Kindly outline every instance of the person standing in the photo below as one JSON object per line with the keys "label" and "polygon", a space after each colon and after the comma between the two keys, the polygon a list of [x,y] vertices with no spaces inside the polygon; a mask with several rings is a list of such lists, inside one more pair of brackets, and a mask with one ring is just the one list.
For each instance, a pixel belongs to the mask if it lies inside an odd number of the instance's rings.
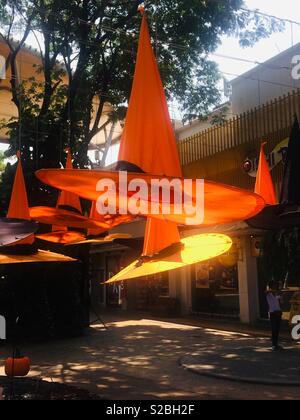
{"label": "person standing", "polygon": [[282,297],[278,292],[278,286],[275,281],[271,281],[268,286],[268,291],[266,297],[269,309],[269,314],[271,323],[272,333],[272,350],[277,351],[283,349],[279,345],[279,339],[283,314],[281,305],[282,301]]}

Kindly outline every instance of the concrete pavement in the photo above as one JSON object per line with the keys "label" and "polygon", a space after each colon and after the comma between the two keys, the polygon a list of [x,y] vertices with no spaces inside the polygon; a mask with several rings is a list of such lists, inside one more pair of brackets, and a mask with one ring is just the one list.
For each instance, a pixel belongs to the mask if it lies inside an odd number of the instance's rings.
{"label": "concrete pavement", "polygon": [[[33,367],[31,376],[73,385],[90,391],[110,400],[127,399],[244,399],[299,399],[300,387],[248,384],[234,382],[196,374],[187,369],[196,364],[209,365],[215,363],[211,369],[226,366],[223,361],[236,359],[236,363],[243,365],[238,348],[245,360],[249,360],[249,351],[256,355],[251,361],[252,370],[259,366],[260,357],[274,357],[269,352],[269,341],[264,338],[259,339],[248,335],[211,329],[205,329],[181,323],[134,317],[119,316],[119,314],[103,315],[109,329],[105,330],[101,324],[96,324],[85,337],[35,345],[25,345],[22,351],[31,358]],[[299,359],[300,346],[294,345],[291,351]],[[11,352],[9,348],[0,350],[2,360]],[[0,375],[4,373],[0,368]]]}

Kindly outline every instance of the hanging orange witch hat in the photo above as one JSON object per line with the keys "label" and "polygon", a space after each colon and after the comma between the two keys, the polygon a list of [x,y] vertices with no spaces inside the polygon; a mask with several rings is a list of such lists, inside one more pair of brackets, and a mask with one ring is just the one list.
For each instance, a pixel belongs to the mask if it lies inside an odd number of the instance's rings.
{"label": "hanging orange witch hat", "polygon": [[[89,218],[82,215],[82,209],[80,199],[78,194],[62,189],[61,190],[56,208],[44,207],[35,207],[30,209],[30,218],[43,224],[52,225],[52,233],[40,235],[37,238],[51,242],[64,244],[85,240],[85,235],[77,232],[68,232],[68,228],[83,229],[99,229],[104,231],[109,229],[109,225],[104,220]],[[73,171],[72,154],[70,149],[67,149],[67,153],[66,170]]]}
{"label": "hanging orange witch hat", "polygon": [[[119,166],[129,163],[136,166],[146,173],[182,178],[182,173],[173,129],[170,118],[166,99],[157,64],[151,44],[146,15],[143,7],[141,11],[143,16],[135,72],[125,126],[120,145],[119,160]],[[180,237],[177,224],[148,218],[147,223],[143,255],[154,255],[173,244],[180,242]]]}
{"label": "hanging orange witch hat", "polygon": [[[128,183],[137,177],[146,181],[149,186],[153,178],[160,179],[169,176],[169,180],[175,177],[181,177],[181,169],[173,131],[166,100],[155,57],[151,45],[146,15],[143,15],[136,68],[131,97],[124,131],[121,142],[118,170],[139,173],[128,173]],[[130,267],[112,279],[112,281],[119,281],[151,274],[155,272],[170,270],[222,254],[230,249],[232,240],[222,235],[209,235],[205,237],[207,241],[207,248],[203,247],[203,237],[192,237],[180,242],[177,224],[187,224],[187,215],[184,211],[180,214],[153,214],[147,210],[143,215],[148,217],[143,257],[141,261],[136,262]],[[220,224],[243,220],[256,214],[264,208],[265,204],[261,197],[243,190],[210,182],[205,182],[204,194],[205,206],[204,225]],[[119,190],[118,172],[41,170],[37,172],[37,176],[42,182],[77,194],[92,201],[96,201],[99,197],[96,186],[102,178],[113,180]],[[123,205],[123,197],[119,198],[119,210]],[[149,196],[148,203],[150,209],[152,201]],[[237,201],[240,206],[233,206]],[[166,257],[169,263],[164,264]],[[192,259],[188,257],[194,255]]]}
{"label": "hanging orange witch hat", "polygon": [[8,218],[16,219],[31,220],[30,215],[28,200],[25,182],[23,172],[20,152],[18,152],[17,155],[18,160],[17,169],[14,181],[12,193],[9,207],[7,215]]}
{"label": "hanging orange witch hat", "polygon": [[[144,172],[164,176],[182,178],[182,171],[179,159],[175,136],[170,117],[167,102],[156,59],[152,48],[146,15],[143,7],[141,11],[143,16],[134,78],[125,127],[121,141],[119,156],[119,166],[126,166],[126,161],[139,168]],[[169,221],[158,220],[149,217],[147,221],[142,259],[128,267],[111,279],[110,282],[121,281],[153,274],[167,270],[176,269],[201,260],[223,253],[231,247],[231,239],[222,235],[201,236],[185,239],[186,243],[181,240],[177,224]],[[200,253],[200,246],[203,239],[206,245],[206,255]],[[164,250],[169,250],[166,255],[163,255]],[[211,241],[212,247],[207,243]]]}
{"label": "hanging orange witch hat", "polygon": [[263,143],[261,146],[259,164],[256,181],[255,193],[261,196],[265,201],[267,205],[274,205],[279,204],[277,200],[273,181],[271,175],[270,170],[264,151],[264,146],[268,143]]}
{"label": "hanging orange witch hat", "polygon": [[6,219],[0,219],[0,247],[8,247],[18,245],[32,245],[34,242],[34,234],[37,230],[37,224],[31,221],[30,217],[27,194],[23,172],[20,151],[17,155],[18,160],[16,173],[15,175],[9,208]]}

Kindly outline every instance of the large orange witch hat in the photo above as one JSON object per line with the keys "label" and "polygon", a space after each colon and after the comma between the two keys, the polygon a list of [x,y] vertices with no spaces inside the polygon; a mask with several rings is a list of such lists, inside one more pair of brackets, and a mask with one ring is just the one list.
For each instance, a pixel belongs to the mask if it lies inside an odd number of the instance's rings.
{"label": "large orange witch hat", "polygon": [[17,169],[14,181],[9,208],[8,210],[7,217],[16,219],[31,220],[30,215],[28,200],[25,182],[23,172],[21,160],[21,155],[18,151],[17,156],[18,160]]}
{"label": "large orange witch hat", "polygon": [[[127,162],[136,166],[146,173],[152,173],[163,176],[182,178],[182,172],[173,128],[171,122],[167,102],[156,59],[151,44],[146,15],[144,13],[142,22],[136,66],[131,96],[119,153],[119,167]],[[127,280],[154,274],[168,270],[175,269],[210,258],[227,251],[231,246],[231,240],[223,235],[200,235],[181,241],[177,223],[168,221],[160,220],[149,217],[147,221],[142,259],[126,268],[109,281],[113,282]],[[206,253],[200,252],[200,248],[204,242],[206,246]],[[166,255],[162,255],[164,251],[169,250]]]}
{"label": "large orange witch hat", "polygon": [[[118,170],[138,173],[128,173],[128,183],[137,178],[142,179],[149,185],[153,179],[169,177],[169,180],[182,176],[175,138],[168,110],[167,103],[154,54],[151,45],[146,16],[144,14],[142,23],[136,67],[131,97],[124,132],[122,137],[119,157]],[[208,248],[203,247],[203,237],[186,238],[183,243],[180,239],[177,224],[187,224],[187,215],[184,211],[180,214],[154,214],[150,211],[145,211],[143,215],[148,217],[143,258],[111,280],[120,281],[145,275],[153,274],[153,268],[156,272],[174,269],[189,264],[219,255],[227,251],[231,246],[232,242],[228,237],[221,235],[206,235]],[[261,211],[265,204],[261,197],[239,189],[205,181],[204,191],[205,211],[203,224],[208,225],[226,223],[243,220]],[[113,180],[120,192],[118,181],[119,174],[115,172],[87,171],[68,171],[44,170],[37,173],[37,177],[47,184],[73,192],[93,201],[97,201],[99,194],[96,187],[99,181],[104,178]],[[118,208],[123,210],[124,197],[119,197]],[[146,202],[151,208],[151,196]],[[155,268],[151,265],[151,270],[149,264],[155,260]],[[196,180],[194,181],[193,192],[195,191]],[[238,202],[240,207],[231,205]],[[168,264],[163,263],[167,257]],[[193,254],[195,258],[187,258]],[[185,181],[181,178],[182,186]]]}
{"label": "large orange witch hat", "polygon": [[[146,15],[142,9],[143,16],[134,78],[124,131],[121,140],[119,156],[119,166],[127,162],[140,168],[143,172],[166,176],[183,178],[176,143],[176,141],[168,109],[167,103],[156,60],[152,49]],[[147,223],[143,255],[153,255],[175,243],[181,242],[177,224],[148,218]]]}
{"label": "large orange witch hat", "polygon": [[20,246],[27,245],[32,245],[34,241],[34,234],[37,230],[38,227],[36,223],[30,221],[30,217],[27,194],[21,160],[21,155],[19,151],[17,154],[18,161],[9,207],[6,219],[0,219],[0,247]]}

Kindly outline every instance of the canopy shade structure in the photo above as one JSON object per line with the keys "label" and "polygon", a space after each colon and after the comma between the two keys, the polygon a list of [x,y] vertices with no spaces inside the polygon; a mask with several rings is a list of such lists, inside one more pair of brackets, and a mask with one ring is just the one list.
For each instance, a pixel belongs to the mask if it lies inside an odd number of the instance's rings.
{"label": "canopy shade structure", "polygon": [[219,256],[229,251],[232,246],[232,242],[230,238],[224,235],[218,234],[204,234],[185,238],[181,240],[182,248],[166,256],[158,255],[152,258],[153,259],[136,261],[108,281],[107,284],[115,283],[130,280],[177,269],[197,263],[206,261]]}
{"label": "canopy shade structure", "polygon": [[17,170],[15,176],[11,198],[7,215],[8,218],[17,219],[30,220],[30,216],[29,209],[28,200],[25,182],[22,166],[21,159],[21,155],[19,151],[17,154],[18,159]]}
{"label": "canopy shade structure", "polygon": [[[300,129],[298,120],[296,116],[291,133],[289,143],[287,156],[285,164],[284,177],[282,187],[280,205],[275,200],[275,204],[267,206],[262,212],[246,221],[252,228],[267,230],[277,230],[294,227],[300,227]],[[267,177],[265,177],[265,182],[269,182]],[[268,204],[273,204],[269,202]]]}
{"label": "canopy shade structure", "polygon": [[24,220],[4,218],[0,218],[0,247],[6,247],[12,245],[17,245],[25,239],[30,237],[38,230],[38,226],[35,222]]}
{"label": "canopy shade structure", "polygon": [[47,251],[43,251],[39,250],[36,254],[30,255],[10,255],[0,254],[0,265],[16,264],[47,263],[57,263],[76,262],[77,260],[66,256],[54,253]]}

